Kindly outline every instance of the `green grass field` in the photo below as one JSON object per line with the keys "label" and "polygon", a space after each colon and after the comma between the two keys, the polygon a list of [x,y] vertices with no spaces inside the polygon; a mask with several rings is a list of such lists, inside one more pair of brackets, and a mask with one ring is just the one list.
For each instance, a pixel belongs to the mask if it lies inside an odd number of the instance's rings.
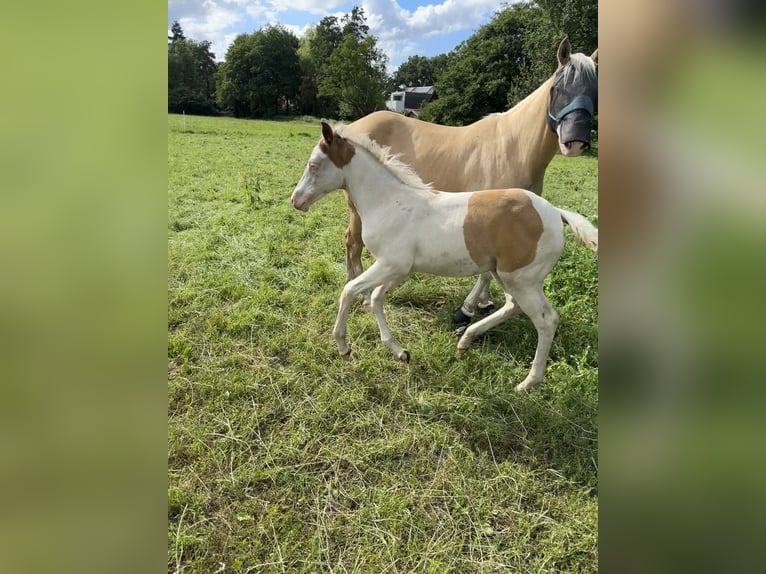
{"label": "green grass field", "polygon": [[[374,317],[356,302],[347,329],[356,360],[350,364],[340,359],[331,334],[345,273],[342,238],[347,218],[342,193],[333,193],[303,214],[293,209],[288,199],[320,134],[318,122],[241,120],[168,115],[168,330],[168,571],[173,572],[597,572],[597,408],[598,402],[597,257],[567,234],[565,253],[546,283],[547,295],[560,314],[560,325],[551,351],[545,383],[522,397],[512,391],[529,370],[536,343],[535,329],[525,315],[514,318],[479,339],[467,355],[458,359],[450,315],[472,286],[473,278],[453,279],[414,275],[388,297],[386,311],[392,332],[413,357],[410,365],[399,363],[381,343]],[[597,224],[597,156],[569,159],[557,156],[547,170],[545,196],[557,205],[578,211]],[[494,301],[502,302],[501,291],[493,285]]]}

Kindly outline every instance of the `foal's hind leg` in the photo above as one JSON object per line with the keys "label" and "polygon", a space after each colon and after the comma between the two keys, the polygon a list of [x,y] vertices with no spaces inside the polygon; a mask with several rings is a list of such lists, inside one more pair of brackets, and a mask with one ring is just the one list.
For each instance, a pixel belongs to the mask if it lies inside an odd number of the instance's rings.
{"label": "foal's hind leg", "polygon": [[520,309],[508,291],[505,292],[506,301],[503,307],[486,317],[469,326],[464,333],[458,343],[457,349],[459,353],[466,351],[470,346],[474,339],[489,329],[503,322],[513,315],[519,313]]}
{"label": "foal's hind leg", "polygon": [[542,283],[536,284],[512,284],[514,295],[522,310],[529,316],[537,331],[538,339],[537,346],[531,369],[524,381],[515,387],[516,392],[525,391],[542,382],[551,345],[558,323],[558,314],[544,295]]}
{"label": "foal's hind leg", "polygon": [[401,348],[394,339],[390,331],[386,321],[383,306],[384,300],[387,292],[394,288],[400,283],[403,278],[397,278],[386,283],[374,289],[371,299],[372,303],[372,309],[378,324],[382,342],[397,358],[406,363],[410,362],[410,355],[408,351]]}

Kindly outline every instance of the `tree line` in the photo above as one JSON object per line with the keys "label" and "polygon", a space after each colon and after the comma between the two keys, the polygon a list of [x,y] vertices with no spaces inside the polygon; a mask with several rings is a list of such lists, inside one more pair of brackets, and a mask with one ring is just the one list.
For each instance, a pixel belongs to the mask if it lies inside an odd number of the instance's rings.
{"label": "tree line", "polygon": [[283,26],[268,26],[252,33],[239,35],[229,48],[223,62],[216,63],[209,42],[186,39],[178,22],[173,23],[168,41],[168,111],[199,114],[225,113],[240,117],[259,118],[293,114],[352,120],[385,107],[386,95],[400,86],[434,85],[438,99],[423,106],[422,119],[449,125],[463,125],[475,121],[489,113],[504,111],[530,93],[556,69],[555,51],[562,38],[568,36],[574,49],[588,54],[597,48],[597,0],[537,0],[513,4],[498,11],[490,21],[450,52],[432,57],[412,56],[390,76],[386,72],[388,61],[368,27],[364,10],[357,6],[341,17],[330,16],[323,18],[299,39]]}

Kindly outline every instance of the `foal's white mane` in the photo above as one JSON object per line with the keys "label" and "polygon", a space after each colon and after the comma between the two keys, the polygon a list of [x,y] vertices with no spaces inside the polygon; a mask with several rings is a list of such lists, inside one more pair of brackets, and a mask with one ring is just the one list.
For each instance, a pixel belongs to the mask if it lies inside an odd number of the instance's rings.
{"label": "foal's white mane", "polygon": [[336,133],[353,144],[360,147],[374,157],[383,167],[388,169],[400,182],[410,187],[423,190],[432,191],[432,185],[424,182],[409,165],[399,160],[399,154],[390,154],[390,146],[381,146],[365,134],[352,133],[346,129],[347,124],[337,124],[333,127]]}

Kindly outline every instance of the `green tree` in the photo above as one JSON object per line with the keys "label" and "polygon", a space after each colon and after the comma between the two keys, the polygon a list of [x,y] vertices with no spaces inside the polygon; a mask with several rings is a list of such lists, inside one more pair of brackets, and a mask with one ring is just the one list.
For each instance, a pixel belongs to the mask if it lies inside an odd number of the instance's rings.
{"label": "green tree", "polygon": [[508,107],[513,106],[531,93],[551,75],[557,67],[556,52],[564,34],[556,29],[552,23],[546,11],[534,3],[529,3],[525,7],[518,9],[517,18],[524,22],[523,26],[525,33],[522,42],[522,53],[519,59],[519,68],[517,74],[512,78],[508,94]]}
{"label": "green tree", "polygon": [[538,0],[539,5],[545,10],[554,30],[558,33],[559,37],[568,36],[574,50],[588,54],[592,53],[598,46],[598,0]]}
{"label": "green tree", "polygon": [[319,94],[333,97],[338,101],[340,117],[344,119],[355,119],[384,107],[384,94],[386,83],[386,70],[387,58],[376,46],[375,38],[368,36],[359,41],[352,35],[347,35],[333,52],[324,68],[322,80],[319,86]]}
{"label": "green tree", "polygon": [[301,40],[298,52],[302,77],[299,89],[299,103],[302,113],[307,114],[328,117],[337,117],[338,103],[333,97],[319,95],[319,86],[323,79],[324,67],[329,61],[331,54],[340,44],[343,37],[343,32],[336,16],[329,16],[323,18],[317,25],[309,29]]}
{"label": "green tree", "polygon": [[412,56],[402,63],[393,75],[392,75],[388,84],[389,91],[397,90],[402,84],[408,87],[415,86],[425,86],[434,85],[437,79],[446,68],[448,62],[448,58],[446,54],[441,54],[430,58],[418,55]]}
{"label": "green tree", "polygon": [[366,22],[366,17],[364,11],[364,9],[354,5],[351,12],[344,15],[341,22],[343,26],[342,29],[342,34],[344,37],[350,35],[354,37],[357,41],[361,41],[369,35],[369,27]]}
{"label": "green tree", "polygon": [[[302,113],[326,117],[351,116],[357,114],[352,109],[368,109],[367,105],[360,104],[363,100],[359,92],[369,89],[378,81],[378,64],[382,62],[385,69],[385,56],[375,47],[376,39],[370,35],[363,7],[354,6],[351,11],[340,18],[333,16],[324,17],[317,25],[308,30],[302,39],[298,50],[302,76],[299,92],[299,106]],[[361,73],[350,74],[351,66],[345,61],[333,60],[334,55],[345,41],[344,49],[361,70],[366,70],[372,74],[372,78],[364,78]],[[338,77],[353,77],[363,85],[355,90],[341,90],[338,84]],[[337,96],[345,92],[344,102]],[[349,50],[352,43],[357,49]],[[338,70],[338,66],[342,67],[342,72]]]}
{"label": "green tree", "polygon": [[495,15],[494,19],[480,29],[449,54],[447,68],[439,77],[435,85],[439,98],[435,101],[424,105],[422,117],[427,120],[450,125],[464,125],[473,122],[490,113],[504,111],[508,105],[508,95],[515,79],[529,66],[528,57],[524,51],[524,41],[529,31],[530,24],[533,20],[528,13],[539,9],[527,4],[516,4]]}
{"label": "green tree", "polygon": [[296,98],[301,79],[300,66],[297,52],[298,48],[298,39],[292,33],[281,26],[269,26],[249,35],[243,34],[238,36],[227,51],[226,62],[219,69],[217,99],[220,106],[225,110],[239,117],[262,117],[288,112],[290,103]]}
{"label": "green tree", "polygon": [[168,111],[177,113],[184,111],[188,113],[199,114],[215,114],[216,70],[215,56],[210,50],[210,43],[206,41],[195,41],[184,37],[182,29],[178,23],[174,22],[168,48]]}
{"label": "green tree", "polygon": [[177,20],[172,23],[171,30],[171,36],[168,36],[168,40],[175,41],[181,39],[185,39],[182,28],[179,22]]}

